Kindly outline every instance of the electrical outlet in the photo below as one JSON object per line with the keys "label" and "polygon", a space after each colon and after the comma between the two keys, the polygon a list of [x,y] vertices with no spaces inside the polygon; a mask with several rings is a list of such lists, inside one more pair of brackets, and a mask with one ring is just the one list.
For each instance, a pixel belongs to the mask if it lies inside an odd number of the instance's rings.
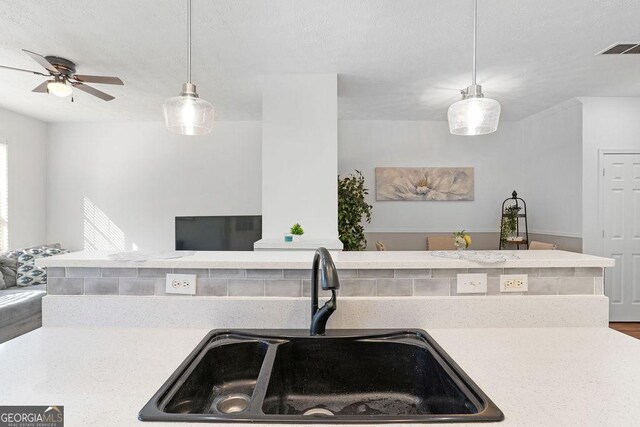
{"label": "electrical outlet", "polygon": [[457,293],[487,293],[487,273],[474,273],[472,274],[457,274]]}
{"label": "electrical outlet", "polygon": [[166,293],[178,294],[195,295],[196,293],[196,275],[186,274],[166,274]]}
{"label": "electrical outlet", "polygon": [[500,292],[519,292],[528,291],[528,275],[524,274],[516,274],[512,275],[500,275]]}

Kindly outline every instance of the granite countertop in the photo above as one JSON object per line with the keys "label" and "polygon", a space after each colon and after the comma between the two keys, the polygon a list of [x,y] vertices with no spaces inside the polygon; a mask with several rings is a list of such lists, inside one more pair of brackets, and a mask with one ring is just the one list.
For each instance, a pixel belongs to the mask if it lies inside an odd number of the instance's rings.
{"label": "granite countertop", "polygon": [[[565,267],[611,267],[615,264],[613,259],[558,250],[541,250],[529,251],[467,251],[467,255],[475,252],[483,256],[504,256],[507,260],[496,264],[451,258],[461,255],[454,251],[444,254],[439,251],[440,257],[431,251],[333,252],[332,256],[337,267],[344,269],[401,269],[424,268],[437,269],[460,268],[542,268]],[[258,251],[252,252],[206,251],[188,252],[186,256],[172,259],[151,259],[144,261],[135,261],[115,260],[110,257],[111,252],[97,251],[83,251],[39,259],[36,264],[47,267],[96,267],[109,268],[128,267],[151,268],[199,268],[270,269],[309,269],[313,258],[313,252],[295,251]]]}
{"label": "granite countertop", "polygon": [[[507,419],[495,426],[626,426],[637,425],[640,415],[637,399],[640,393],[640,341],[606,328],[544,328],[516,329],[503,328],[499,329],[434,329],[428,331],[438,342],[503,411]],[[56,404],[65,406],[66,426],[152,426],[165,427],[190,425],[186,423],[144,423],[137,420],[137,413],[209,330],[202,329],[58,328],[45,327],[0,345],[0,405],[30,404]]]}

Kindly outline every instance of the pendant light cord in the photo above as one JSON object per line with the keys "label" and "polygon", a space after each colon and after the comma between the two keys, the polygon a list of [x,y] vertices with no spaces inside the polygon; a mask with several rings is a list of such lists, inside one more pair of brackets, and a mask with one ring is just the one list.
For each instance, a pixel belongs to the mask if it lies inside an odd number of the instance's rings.
{"label": "pendant light cord", "polygon": [[188,50],[187,73],[187,82],[191,84],[191,0],[187,0],[187,15],[188,21],[187,30]]}
{"label": "pendant light cord", "polygon": [[472,83],[475,87],[476,83],[476,48],[477,40],[476,42],[477,36],[477,0],[474,0],[473,24],[473,57],[472,64],[473,62],[472,69]]}

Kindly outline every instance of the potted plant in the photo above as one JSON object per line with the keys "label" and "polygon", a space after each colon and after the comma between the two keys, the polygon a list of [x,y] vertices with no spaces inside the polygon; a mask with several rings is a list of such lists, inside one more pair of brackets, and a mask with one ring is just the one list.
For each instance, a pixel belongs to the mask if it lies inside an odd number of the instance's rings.
{"label": "potted plant", "polygon": [[515,204],[514,204],[507,207],[505,207],[501,224],[501,234],[502,238],[500,242],[501,248],[504,248],[508,240],[513,239],[513,237],[517,231],[518,219],[518,214],[521,209],[521,207]]}
{"label": "potted plant", "polygon": [[463,230],[459,232],[454,232],[454,242],[458,250],[465,250],[469,247],[471,243],[471,239],[470,235],[465,232],[465,230]]}
{"label": "potted plant", "polygon": [[301,237],[304,233],[304,231],[302,227],[299,223],[295,223],[291,228],[290,231],[291,236],[292,234],[292,241],[295,242],[299,242],[301,238]]}
{"label": "potted plant", "polygon": [[364,178],[361,172],[356,170],[356,174],[350,174],[349,176],[342,178],[338,175],[338,226],[339,238],[343,244],[345,251],[362,251],[366,249],[367,242],[364,232],[363,221],[370,222],[371,218],[372,206],[366,202],[365,197],[369,192],[364,186]]}

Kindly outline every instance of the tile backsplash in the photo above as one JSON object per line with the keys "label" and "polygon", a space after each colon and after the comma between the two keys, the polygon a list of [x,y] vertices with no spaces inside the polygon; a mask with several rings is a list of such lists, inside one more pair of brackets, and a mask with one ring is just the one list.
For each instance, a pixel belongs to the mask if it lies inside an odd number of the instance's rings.
{"label": "tile backsplash", "polygon": [[[228,296],[291,297],[310,297],[311,270],[277,269],[160,269],[147,268],[49,267],[47,293],[54,295],[108,295],[185,297],[185,295],[165,294],[165,277],[166,273],[197,274],[197,296],[223,297]],[[488,277],[487,293],[473,295],[505,296],[524,295],[603,295],[603,268],[532,268],[526,269],[480,268],[476,269],[356,269],[338,270],[341,283],[339,297],[396,297],[427,296],[456,296],[456,278],[458,273],[486,273]],[[517,293],[500,293],[499,288],[499,278],[500,274],[527,274],[529,278],[528,291]]]}

